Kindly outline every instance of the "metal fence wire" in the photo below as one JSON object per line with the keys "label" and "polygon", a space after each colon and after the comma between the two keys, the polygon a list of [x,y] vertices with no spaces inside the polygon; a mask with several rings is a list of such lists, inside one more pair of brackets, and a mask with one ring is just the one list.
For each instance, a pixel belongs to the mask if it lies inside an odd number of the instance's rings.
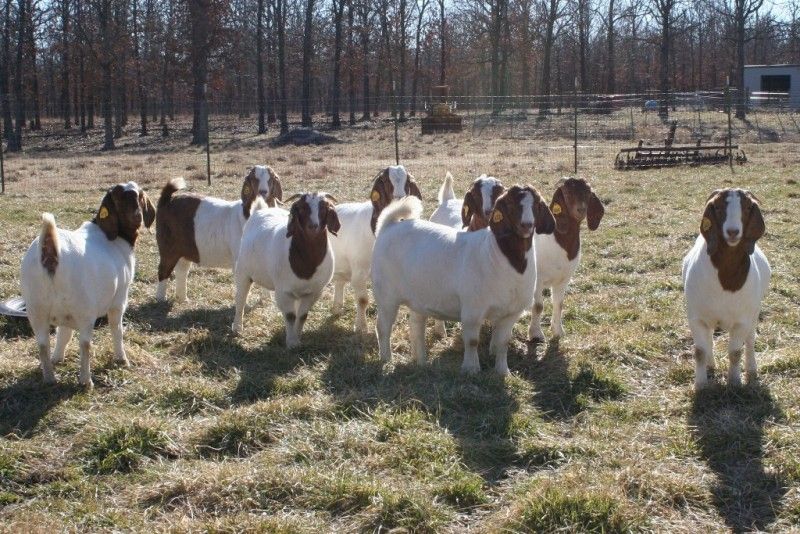
{"label": "metal fence wire", "polygon": [[[331,129],[332,116],[324,101],[317,102],[313,120],[314,135],[293,135],[289,142],[336,143],[326,159],[334,164],[336,172],[362,173],[366,146],[369,158],[387,163],[411,161],[431,153],[431,143],[439,139],[447,148],[438,150],[437,165],[443,167],[454,160],[476,172],[490,172],[499,158],[517,160],[546,173],[591,173],[612,168],[635,169],[685,164],[714,163],[734,165],[769,146],[786,145],[783,153],[795,153],[800,139],[800,102],[777,93],[740,95],[735,89],[719,91],[672,93],[666,98],[656,93],[617,95],[587,94],[492,96],[453,96],[442,98],[381,97],[363,101],[342,96],[341,129]],[[22,153],[7,153],[0,163],[3,191],[64,185],[49,160],[60,157],[84,157],[102,161],[108,154],[151,155],[180,153],[189,163],[183,167],[194,179],[210,182],[228,173],[228,153],[243,150],[256,150],[260,159],[279,166],[286,156],[280,136],[280,122],[275,115],[268,121],[266,134],[259,135],[256,101],[216,100],[212,96],[207,105],[209,139],[206,146],[190,147],[193,124],[191,101],[173,102],[171,109],[150,110],[147,136],[140,136],[139,111],[133,106],[117,130],[116,151],[103,151],[102,117],[94,117],[94,129],[64,128],[62,118],[42,116],[40,129],[24,128]],[[289,130],[300,128],[300,100],[286,101]],[[431,118],[446,116],[454,123],[450,131],[430,130]],[[141,173],[161,181],[157,167],[144,167]],[[274,101],[272,109],[276,116],[282,104]],[[99,173],[98,183],[114,173]]]}

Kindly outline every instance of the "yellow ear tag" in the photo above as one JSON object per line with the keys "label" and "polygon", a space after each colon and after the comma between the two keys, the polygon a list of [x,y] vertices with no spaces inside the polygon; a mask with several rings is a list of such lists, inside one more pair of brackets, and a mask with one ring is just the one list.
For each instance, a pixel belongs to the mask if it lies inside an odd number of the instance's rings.
{"label": "yellow ear tag", "polygon": [[99,217],[100,219],[104,219],[108,217],[109,213],[107,208],[104,206],[100,208],[99,213]]}
{"label": "yellow ear tag", "polygon": [[246,185],[245,187],[244,185],[243,192],[242,190],[244,196],[250,196],[252,193],[251,187]]}
{"label": "yellow ear tag", "polygon": [[551,208],[551,213],[552,211],[553,215],[557,215],[561,214],[562,210],[562,208],[560,204],[556,203],[554,203]]}
{"label": "yellow ear tag", "polygon": [[371,199],[373,202],[377,202],[380,200],[381,196],[379,192],[375,190],[373,190],[371,194]]}
{"label": "yellow ear tag", "polygon": [[465,204],[462,208],[462,216],[466,217],[469,216],[469,207],[466,205]]}
{"label": "yellow ear tag", "polygon": [[709,218],[707,217],[703,217],[701,224],[701,230],[704,231],[708,231],[711,226],[711,222]]}
{"label": "yellow ear tag", "polygon": [[492,222],[497,223],[503,220],[503,216],[501,212],[498,210],[494,210],[494,211],[492,215]]}

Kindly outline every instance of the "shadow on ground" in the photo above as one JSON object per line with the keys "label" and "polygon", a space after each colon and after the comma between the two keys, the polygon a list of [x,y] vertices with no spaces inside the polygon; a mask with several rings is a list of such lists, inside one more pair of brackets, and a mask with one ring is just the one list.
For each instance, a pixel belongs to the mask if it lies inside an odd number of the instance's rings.
{"label": "shadow on ground", "polygon": [[39,422],[43,418],[53,409],[83,389],[75,383],[61,381],[53,385],[43,384],[40,370],[37,366],[25,372],[12,383],[4,385],[0,389],[0,436],[12,434],[22,437],[28,437],[36,428]]}
{"label": "shadow on ground", "polygon": [[718,475],[718,481],[713,490],[715,506],[729,527],[736,532],[763,530],[775,520],[787,488],[776,475],[765,471],[763,460],[764,426],[771,421],[779,420],[784,416],[767,387],[759,383],[742,387],[727,387],[715,384],[700,392],[693,399],[689,421],[703,458],[708,465]]}

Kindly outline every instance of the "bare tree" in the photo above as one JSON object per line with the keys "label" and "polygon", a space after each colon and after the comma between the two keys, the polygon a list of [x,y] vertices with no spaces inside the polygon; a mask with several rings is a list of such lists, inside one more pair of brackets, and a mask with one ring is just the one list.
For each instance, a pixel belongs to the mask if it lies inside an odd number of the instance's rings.
{"label": "bare tree", "polygon": [[280,132],[283,134],[288,133],[289,129],[287,110],[287,86],[285,60],[285,26],[286,18],[285,14],[286,6],[286,0],[275,0],[274,17],[274,26],[277,30],[278,68],[280,99],[279,97],[280,105],[279,115],[280,125]]}
{"label": "bare tree", "polygon": [[671,87],[670,81],[670,57],[671,43],[673,36],[673,25],[675,21],[675,13],[678,0],[652,0],[651,11],[660,29],[659,54],[660,84],[661,99],[659,103],[659,116],[665,121],[668,119]]}
{"label": "bare tree", "polygon": [[9,136],[8,147],[8,151],[13,152],[22,150],[22,132],[25,122],[25,96],[23,90],[23,63],[26,27],[27,0],[18,0],[18,7],[17,30],[17,39],[16,62],[14,90],[15,108],[15,126],[13,134]]}
{"label": "bare tree", "polygon": [[341,89],[341,57],[343,41],[343,21],[344,11],[348,4],[347,0],[333,0],[332,5],[334,28],[335,35],[334,40],[333,75],[333,79],[331,101],[331,112],[332,116],[331,125],[332,129],[339,129],[341,126],[340,109]]}
{"label": "bare tree", "polygon": [[9,82],[10,74],[11,52],[11,4],[12,0],[6,0],[3,14],[2,55],[2,61],[0,61],[0,106],[2,107],[3,129],[3,136],[10,142],[11,138],[14,134],[13,124],[11,111],[10,86]]}
{"label": "bare tree", "polygon": [[193,115],[192,136],[191,145],[205,145],[208,140],[208,108],[206,88],[208,69],[210,22],[210,0],[188,0],[189,14],[189,20],[191,28],[191,45],[190,50],[192,81]]}
{"label": "bare tree", "polygon": [[147,122],[148,120],[147,109],[147,99],[142,71],[142,63],[140,55],[138,17],[138,0],[132,0],[132,13],[134,58],[136,69],[137,87],[140,109],[140,136],[148,136]]}
{"label": "bare tree", "polygon": [[265,98],[264,75],[263,43],[264,31],[264,13],[265,9],[264,0],[257,0],[257,7],[256,48],[256,64],[258,119],[258,133],[263,134],[267,132],[266,117],[266,103]]}
{"label": "bare tree", "polygon": [[418,14],[415,35],[415,43],[414,62],[410,111],[410,116],[414,117],[416,114],[418,87],[420,71],[421,34],[425,24],[425,12],[431,0],[417,0],[417,8]]}
{"label": "bare tree", "polygon": [[748,35],[748,25],[752,17],[756,15],[763,4],[763,0],[726,0],[724,7],[720,12],[734,28],[734,38],[736,50],[735,63],[735,84],[738,90],[736,105],[736,117],[741,120],[746,119],[747,107],[747,97],[744,85],[745,44],[753,39],[752,35]]}
{"label": "bare tree", "polygon": [[306,5],[303,42],[302,75],[302,127],[312,127],[311,93],[312,91],[312,79],[311,64],[314,52],[313,47],[313,20],[314,0],[306,0]]}
{"label": "bare tree", "polygon": [[71,119],[69,99],[69,31],[70,5],[69,0],[61,0],[60,7],[62,37],[61,42],[62,51],[61,58],[61,111],[64,122],[64,129],[71,129]]}
{"label": "bare tree", "polygon": [[553,49],[557,31],[556,25],[559,20],[564,14],[565,6],[562,0],[541,0],[540,7],[544,21],[544,27],[541,75],[540,94],[546,96],[542,100],[539,107],[540,115],[547,114],[551,106],[550,98],[548,98],[551,93],[551,77]]}
{"label": "bare tree", "polygon": [[445,8],[445,0],[438,0],[440,25],[439,29],[440,37],[440,68],[439,85],[446,85],[447,45],[447,20]]}

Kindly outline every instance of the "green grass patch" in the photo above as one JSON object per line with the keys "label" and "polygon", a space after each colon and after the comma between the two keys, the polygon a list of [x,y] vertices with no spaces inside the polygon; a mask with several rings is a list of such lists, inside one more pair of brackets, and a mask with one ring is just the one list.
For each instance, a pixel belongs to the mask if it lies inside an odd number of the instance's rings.
{"label": "green grass patch", "polygon": [[161,429],[136,422],[129,425],[122,425],[100,433],[86,448],[83,455],[86,471],[93,474],[126,473],[136,470],[145,459],[172,455],[169,438]]}
{"label": "green grass patch", "polygon": [[221,416],[219,420],[204,432],[196,446],[198,453],[205,457],[223,457],[227,456],[242,457],[248,456],[272,443],[275,439],[272,433],[273,420],[263,414],[244,414],[234,412]]}
{"label": "green grass patch", "polygon": [[623,533],[643,530],[645,526],[643,522],[627,516],[622,510],[617,500],[607,495],[585,492],[579,490],[571,491],[547,487],[543,492],[535,492],[526,496],[516,507],[511,518],[505,521],[501,530],[519,532],[554,532],[558,531],[592,533]]}

